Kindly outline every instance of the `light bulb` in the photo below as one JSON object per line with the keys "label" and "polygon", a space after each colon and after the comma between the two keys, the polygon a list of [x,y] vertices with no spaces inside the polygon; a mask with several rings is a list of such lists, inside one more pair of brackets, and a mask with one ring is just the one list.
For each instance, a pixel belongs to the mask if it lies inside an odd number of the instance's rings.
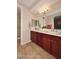
{"label": "light bulb", "polygon": [[45,11],[47,11],[46,7],[44,10]]}

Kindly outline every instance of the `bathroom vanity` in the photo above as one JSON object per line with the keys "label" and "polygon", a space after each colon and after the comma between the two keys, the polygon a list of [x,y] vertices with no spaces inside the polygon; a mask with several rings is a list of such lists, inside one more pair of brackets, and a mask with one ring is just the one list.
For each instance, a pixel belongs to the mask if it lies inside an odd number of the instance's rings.
{"label": "bathroom vanity", "polygon": [[[51,15],[46,16],[45,19],[41,17],[38,17],[37,20],[32,20],[32,25],[31,34],[31,38],[32,42],[36,43],[38,45],[46,51],[52,55],[56,57],[56,59],[61,59],[61,12],[58,12],[60,13],[56,13]],[[33,27],[34,27],[34,28],[33,29]]]}
{"label": "bathroom vanity", "polygon": [[61,59],[61,38],[60,34],[48,32],[39,30],[31,30],[31,38],[32,42],[36,43],[38,45],[46,51],[52,55],[56,57],[56,59]]}

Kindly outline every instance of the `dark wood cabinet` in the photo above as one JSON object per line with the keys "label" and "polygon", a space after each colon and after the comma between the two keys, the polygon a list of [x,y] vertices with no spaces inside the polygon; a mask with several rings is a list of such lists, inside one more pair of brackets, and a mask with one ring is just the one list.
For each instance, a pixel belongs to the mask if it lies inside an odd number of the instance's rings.
{"label": "dark wood cabinet", "polygon": [[43,45],[42,46],[43,43],[42,36],[43,38],[42,34],[37,32],[37,39],[38,43],[37,44],[42,47]]}
{"label": "dark wood cabinet", "polygon": [[56,59],[61,59],[61,37],[55,36],[51,36],[51,43],[50,47],[51,45],[51,50],[50,50],[52,55],[56,57],[58,58]]}
{"label": "dark wood cabinet", "polygon": [[31,40],[35,43],[41,47],[49,53],[56,57],[57,59],[61,59],[61,37],[56,36],[52,35],[50,35],[42,33],[31,31]]}
{"label": "dark wood cabinet", "polygon": [[37,43],[38,42],[37,39],[37,33],[32,31],[31,34],[31,38],[32,42]]}
{"label": "dark wood cabinet", "polygon": [[42,39],[43,43],[44,44],[42,44],[44,49],[48,52],[50,53],[50,36],[45,34],[44,33]]}

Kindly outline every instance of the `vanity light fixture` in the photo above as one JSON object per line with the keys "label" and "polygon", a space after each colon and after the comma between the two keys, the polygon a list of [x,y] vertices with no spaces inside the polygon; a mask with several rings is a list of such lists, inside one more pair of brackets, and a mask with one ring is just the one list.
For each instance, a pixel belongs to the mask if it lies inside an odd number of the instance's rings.
{"label": "vanity light fixture", "polygon": [[44,10],[39,13],[47,14],[46,13],[48,10],[48,8],[45,8]]}
{"label": "vanity light fixture", "polygon": [[45,8],[44,10],[39,13],[42,14],[42,18],[45,19],[46,18],[46,14],[48,10],[48,8]]}
{"label": "vanity light fixture", "polygon": [[48,8],[44,8],[46,9],[43,9],[40,13],[42,17],[43,21],[43,26],[47,27],[44,25],[46,18],[46,14],[48,10]]}
{"label": "vanity light fixture", "polygon": [[44,10],[39,13],[42,14],[43,17],[41,18],[45,19],[46,14],[48,10],[48,8],[45,8]]}

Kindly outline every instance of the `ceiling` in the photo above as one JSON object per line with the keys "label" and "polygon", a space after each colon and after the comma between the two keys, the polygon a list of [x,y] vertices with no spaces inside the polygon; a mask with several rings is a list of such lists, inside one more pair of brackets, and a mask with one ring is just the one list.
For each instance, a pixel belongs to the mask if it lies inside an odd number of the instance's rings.
{"label": "ceiling", "polygon": [[54,11],[60,9],[61,9],[61,0],[17,0],[19,4],[21,4],[27,8],[29,10],[31,11],[29,12],[33,12],[32,13],[37,15],[37,13],[38,15],[40,11],[44,10],[44,8],[48,8],[48,10],[49,12]]}
{"label": "ceiling", "polygon": [[29,9],[32,9],[35,5],[41,1],[42,0],[18,0],[18,2],[22,4]]}

